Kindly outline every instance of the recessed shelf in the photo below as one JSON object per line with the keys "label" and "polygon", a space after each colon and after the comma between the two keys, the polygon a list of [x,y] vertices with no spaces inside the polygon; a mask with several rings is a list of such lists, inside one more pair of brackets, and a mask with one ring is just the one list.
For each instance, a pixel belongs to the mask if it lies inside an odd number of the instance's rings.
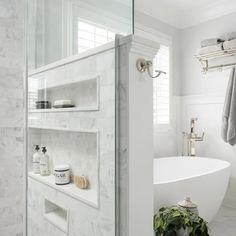
{"label": "recessed shelf", "polygon": [[82,190],[76,187],[73,183],[66,185],[60,186],[55,184],[55,180],[53,175],[47,176],[42,176],[38,174],[34,174],[33,172],[29,172],[28,175],[28,177],[39,182],[65,194],[82,202],[95,208],[98,208],[98,193],[95,191],[91,189]]}
{"label": "recessed shelf", "polygon": [[63,112],[86,112],[99,111],[99,107],[97,106],[95,107],[81,107],[65,108],[59,108],[43,109],[29,109],[29,113],[46,113]]}
{"label": "recessed shelf", "polygon": [[[89,77],[85,78],[73,79],[66,81],[65,80],[61,81],[55,81],[55,79],[48,83],[49,77],[46,81],[37,79],[39,81],[37,86],[32,83],[32,88],[34,88],[29,94],[29,102],[30,100],[29,111],[31,113],[41,113],[64,112],[78,112],[99,111],[100,99],[99,93],[100,87],[99,76],[94,77]],[[43,101],[45,100],[50,101],[52,105],[59,100],[71,100],[75,107],[61,108],[40,109],[36,109],[35,104],[36,101]]]}
{"label": "recessed shelf", "polygon": [[69,220],[68,213],[69,213],[68,209],[66,209],[60,206],[53,201],[49,200],[45,198],[44,205],[45,205],[44,209],[45,213],[44,214],[44,218],[49,222],[58,228],[65,233],[68,234],[69,226]]}

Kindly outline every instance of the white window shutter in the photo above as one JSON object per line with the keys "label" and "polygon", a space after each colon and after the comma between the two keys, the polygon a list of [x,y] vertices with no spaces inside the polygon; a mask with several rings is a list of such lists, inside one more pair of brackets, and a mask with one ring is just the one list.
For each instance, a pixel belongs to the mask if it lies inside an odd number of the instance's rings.
{"label": "white window shutter", "polygon": [[161,76],[157,78],[154,79],[153,86],[154,92],[153,90],[154,96],[153,95],[154,100],[153,102],[154,108],[154,125],[166,125],[170,123],[170,80],[169,76],[170,66],[170,51],[169,47],[162,45],[161,44],[160,49],[155,57],[153,64],[153,67],[154,71],[157,70],[161,70],[166,72],[166,74],[161,74]]}

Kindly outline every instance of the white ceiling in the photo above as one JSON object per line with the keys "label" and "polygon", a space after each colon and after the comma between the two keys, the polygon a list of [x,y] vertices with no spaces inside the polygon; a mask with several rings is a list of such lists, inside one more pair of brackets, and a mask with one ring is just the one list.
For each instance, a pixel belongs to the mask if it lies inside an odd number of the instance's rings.
{"label": "white ceiling", "polygon": [[146,14],[156,18],[178,28],[185,28],[191,26],[225,15],[236,12],[236,0],[135,0],[135,10],[139,11]]}

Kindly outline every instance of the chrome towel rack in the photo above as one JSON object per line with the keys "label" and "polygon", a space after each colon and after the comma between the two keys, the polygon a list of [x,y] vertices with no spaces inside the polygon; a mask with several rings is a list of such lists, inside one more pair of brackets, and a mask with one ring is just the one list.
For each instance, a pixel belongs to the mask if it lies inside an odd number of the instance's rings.
{"label": "chrome towel rack", "polygon": [[202,66],[202,69],[203,73],[206,73],[211,70],[219,70],[220,72],[224,69],[227,68],[236,67],[236,62],[234,63],[227,63],[218,65],[210,66],[209,65],[209,61],[212,60],[222,58],[231,57],[235,56],[236,58],[236,49],[232,49],[234,50],[223,50],[212,53],[199,55],[195,55],[196,58],[198,59]]}

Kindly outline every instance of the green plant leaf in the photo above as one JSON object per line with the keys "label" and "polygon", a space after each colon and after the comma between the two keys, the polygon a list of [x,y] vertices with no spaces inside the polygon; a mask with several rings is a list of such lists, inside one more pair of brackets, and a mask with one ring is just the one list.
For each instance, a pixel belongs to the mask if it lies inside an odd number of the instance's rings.
{"label": "green plant leaf", "polygon": [[177,235],[177,231],[181,229],[189,231],[188,232],[189,236],[209,236],[207,222],[202,219],[202,218],[191,212],[187,210],[180,208],[176,206],[173,206],[169,207],[162,207],[154,217],[154,227],[155,235],[158,236],[175,236]]}

